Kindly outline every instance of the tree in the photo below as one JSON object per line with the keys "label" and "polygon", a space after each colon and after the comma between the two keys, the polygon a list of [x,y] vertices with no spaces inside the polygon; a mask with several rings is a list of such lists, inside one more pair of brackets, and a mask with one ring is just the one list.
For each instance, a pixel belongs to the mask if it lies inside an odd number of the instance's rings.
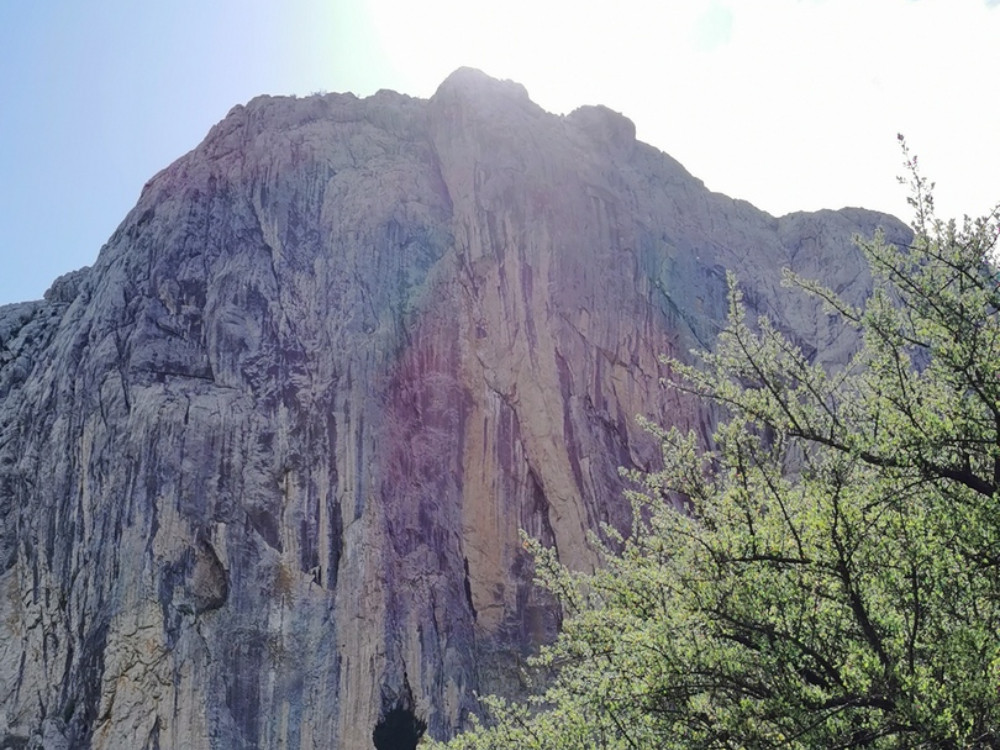
{"label": "tree", "polygon": [[786,280],[818,298],[859,334],[859,350],[843,369],[832,373],[813,363],[766,319],[748,321],[739,290],[731,279],[730,319],[713,353],[702,353],[696,368],[671,362],[686,388],[721,406],[727,415],[706,451],[693,435],[653,428],[663,442],[663,469],[647,475],[629,473],[639,489],[630,494],[635,520],[627,539],[605,528],[604,566],[591,575],[568,571],[548,550],[529,540],[541,582],[556,594],[567,613],[562,634],[535,659],[540,688],[523,706],[489,697],[482,724],[446,745],[449,750],[707,748],[1000,748],[1000,282],[993,259],[999,230],[996,214],[958,224],[935,219],[931,189],[903,144],[916,218],[911,246],[893,247],[880,235],[860,243],[871,264],[875,289],[862,308],[854,308],[820,283],[786,274]]}

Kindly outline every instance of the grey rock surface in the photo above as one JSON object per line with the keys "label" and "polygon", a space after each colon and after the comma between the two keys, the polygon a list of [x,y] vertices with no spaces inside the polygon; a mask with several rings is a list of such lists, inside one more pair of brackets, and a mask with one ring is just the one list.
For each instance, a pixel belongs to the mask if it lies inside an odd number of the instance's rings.
{"label": "grey rock surface", "polygon": [[894,218],[857,209],[775,217],[707,189],[672,158],[637,140],[631,121],[603,107],[584,107],[563,118],[540,110],[521,86],[462,68],[425,101],[384,91],[370,97],[258,98],[231,111],[197,148],[155,176],[91,267],[60,278],[42,301],[0,307],[0,747],[145,748],[371,748],[373,727],[393,707],[414,711],[436,738],[451,734],[476,706],[474,691],[517,691],[519,660],[555,632],[559,615],[531,583],[531,568],[518,539],[519,527],[557,547],[562,560],[580,568],[595,564],[584,533],[602,522],[627,523],[618,466],[655,466],[658,446],[635,423],[635,415],[707,431],[712,416],[657,383],[666,373],[656,357],[710,345],[726,313],[726,269],[738,273],[750,304],[799,336],[822,362],[843,362],[853,345],[819,308],[780,287],[780,269],[787,266],[861,299],[870,281],[850,236],[884,226],[892,240],[907,242],[907,230]]}

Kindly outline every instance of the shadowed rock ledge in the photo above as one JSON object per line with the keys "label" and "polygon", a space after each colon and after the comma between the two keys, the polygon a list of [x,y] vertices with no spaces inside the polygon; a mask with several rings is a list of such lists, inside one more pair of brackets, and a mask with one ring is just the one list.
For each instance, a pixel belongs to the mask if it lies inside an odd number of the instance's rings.
{"label": "shadowed rock ledge", "polygon": [[44,300],[0,307],[0,746],[61,748],[369,748],[379,719],[414,714],[436,738],[451,734],[475,707],[473,691],[517,691],[517,663],[557,628],[558,615],[534,588],[517,528],[542,538],[573,566],[594,564],[584,533],[602,522],[627,523],[618,466],[652,467],[658,446],[636,426],[634,416],[705,430],[710,417],[657,384],[665,373],[656,356],[711,344],[726,309],[725,270],[736,271],[754,308],[820,345],[812,354],[827,362],[843,361],[852,345],[821,310],[778,286],[785,265],[860,298],[870,283],[850,236],[884,226],[893,240],[906,241],[906,229],[894,218],[857,209],[775,217],[707,189],[672,158],[638,141],[631,121],[603,107],[584,107],[564,118],[540,110],[521,86],[462,68],[427,101],[383,91],[365,99],[335,94],[301,99],[261,97],[233,109],[200,146],[155,176],[92,266],[59,279]]}

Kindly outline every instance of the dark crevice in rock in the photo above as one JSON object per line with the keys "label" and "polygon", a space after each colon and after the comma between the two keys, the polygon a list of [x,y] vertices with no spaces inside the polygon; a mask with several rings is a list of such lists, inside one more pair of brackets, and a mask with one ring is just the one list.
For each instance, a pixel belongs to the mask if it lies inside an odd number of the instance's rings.
{"label": "dark crevice in rock", "polygon": [[406,673],[404,671],[402,691],[393,699],[390,692],[383,690],[383,709],[379,719],[372,732],[372,740],[377,750],[415,750],[427,727],[426,721],[417,716],[414,709],[413,697]]}
{"label": "dark crevice in rock", "polygon": [[[89,748],[100,703],[108,629],[108,623],[102,620],[92,628],[83,641],[75,676],[64,684],[63,705],[71,717],[67,724],[65,734],[69,741],[69,747],[78,748]],[[67,655],[67,663],[73,663],[72,649]]]}
{"label": "dark crevice in rock", "polygon": [[372,733],[372,740],[377,750],[414,750],[426,729],[426,722],[416,717],[412,710],[401,706],[397,706],[389,711],[378,723]]}
{"label": "dark crevice in rock", "polygon": [[145,744],[142,750],[160,750],[160,717],[157,716],[150,731],[149,735]]}
{"label": "dark crevice in rock", "polygon": [[477,612],[473,602],[472,589],[471,591],[469,564],[468,558],[464,557],[464,582],[463,580],[464,591],[468,605],[470,611],[474,620],[477,618]]}

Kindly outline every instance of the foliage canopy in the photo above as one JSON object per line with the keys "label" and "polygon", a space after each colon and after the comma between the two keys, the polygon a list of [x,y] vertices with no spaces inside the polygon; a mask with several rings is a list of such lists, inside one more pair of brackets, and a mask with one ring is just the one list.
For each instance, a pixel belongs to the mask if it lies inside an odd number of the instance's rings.
{"label": "foliage canopy", "polygon": [[831,372],[812,362],[766,319],[748,320],[738,287],[731,282],[729,325],[696,368],[672,362],[687,388],[722,406],[727,416],[706,452],[692,435],[654,428],[663,443],[663,469],[649,475],[630,473],[639,490],[630,493],[635,521],[627,539],[607,528],[611,543],[601,544],[605,565],[591,575],[568,571],[548,551],[531,541],[540,578],[569,612],[559,639],[536,659],[550,677],[527,705],[486,698],[487,718],[447,745],[448,750],[699,748],[1000,748],[1000,283],[993,258],[998,232],[997,215],[949,224],[935,219],[930,184],[920,175],[904,144],[916,218],[910,247],[890,246],[881,235],[860,243],[871,265],[875,288],[865,304],[857,309],[817,282],[786,274],[786,281],[817,297],[859,334],[859,350],[845,368]]}

